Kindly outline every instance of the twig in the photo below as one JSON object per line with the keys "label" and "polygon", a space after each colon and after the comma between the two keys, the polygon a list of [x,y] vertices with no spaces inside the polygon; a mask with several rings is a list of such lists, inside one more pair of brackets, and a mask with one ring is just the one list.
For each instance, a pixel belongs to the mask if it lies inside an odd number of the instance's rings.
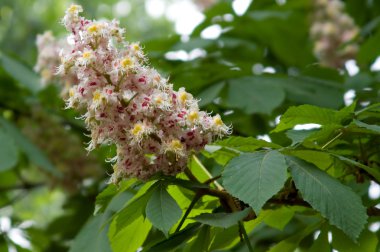
{"label": "twig", "polygon": [[215,177],[209,179],[202,183],[205,184],[209,184],[215,181],[215,180],[219,180],[217,179],[221,178],[221,175],[219,175]]}
{"label": "twig", "polygon": [[190,213],[193,208],[198,201],[203,195],[203,194],[199,192],[197,193],[196,193],[192,201],[186,211],[184,215],[180,221],[180,222],[177,227],[175,231],[176,232],[178,232],[181,228],[187,217]]}
{"label": "twig", "polygon": [[368,208],[367,209],[367,214],[370,216],[380,216],[380,209],[375,207],[370,207]]}
{"label": "twig", "polygon": [[248,235],[245,229],[244,224],[240,221],[238,222],[239,226],[239,230],[243,236],[245,242],[249,251],[252,252],[254,251],[249,239]]}
{"label": "twig", "polygon": [[40,187],[46,185],[43,183],[39,183],[35,184],[23,183],[25,184],[13,185],[15,186],[0,187],[0,192],[3,192],[11,190],[19,190],[21,189],[26,190],[35,188]]}
{"label": "twig", "polygon": [[334,137],[334,138],[329,141],[323,146],[322,146],[321,150],[325,149],[327,147],[341,136],[343,135],[343,132],[340,132],[339,134]]}

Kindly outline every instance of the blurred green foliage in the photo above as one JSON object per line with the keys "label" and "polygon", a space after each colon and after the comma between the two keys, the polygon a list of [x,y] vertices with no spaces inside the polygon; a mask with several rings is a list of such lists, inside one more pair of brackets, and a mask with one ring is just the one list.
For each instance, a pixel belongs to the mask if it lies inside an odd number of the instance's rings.
{"label": "blurred green foliage", "polygon": [[[66,34],[59,22],[70,0],[2,0],[0,6],[0,251],[135,251],[141,247],[146,251],[248,251],[248,247],[241,241],[243,225],[254,251],[330,251],[334,248],[340,251],[377,251],[379,235],[367,229],[379,221],[378,198],[368,196],[369,186],[380,183],[379,117],[380,72],[370,68],[380,54],[380,1],[345,1],[346,9],[362,31],[356,40],[360,47],[357,57],[358,73],[350,74],[349,68],[335,69],[322,67],[312,53],[313,43],[309,37],[313,7],[309,0],[254,0],[243,15],[236,15],[231,1],[220,0],[204,11],[204,19],[188,37],[175,34],[174,24],[163,17],[155,19],[147,14],[144,0],[115,1],[79,1],[89,18],[117,18],[126,29],[128,40],[142,42],[153,66],[169,78],[176,88],[183,86],[199,98],[204,109],[222,114],[225,121],[233,126],[233,136],[207,147],[198,158],[190,158],[189,168],[200,181],[223,174],[219,181],[232,195],[258,211],[255,219],[236,225],[241,213],[227,213],[217,198],[207,195],[199,199],[195,195],[207,185],[188,180],[184,173],[175,178],[162,178],[144,183],[132,179],[121,182],[119,186],[107,185],[108,175],[113,170],[104,160],[115,155],[114,147],[105,146],[88,155],[84,149],[88,137],[82,121],[73,119],[79,115],[70,110],[64,110],[64,103],[59,96],[60,86],[54,85],[42,86],[32,69],[36,59],[35,37],[49,29],[59,36]],[[201,32],[211,26],[220,27],[221,35],[215,39],[205,39]],[[294,126],[309,123],[320,124],[318,129],[293,130]],[[192,201],[193,208],[179,232],[175,230]],[[355,90],[355,102],[347,106],[344,98],[348,90]],[[170,58],[168,52],[185,53],[188,60]],[[272,142],[255,139],[263,134],[270,138]],[[239,169],[246,170],[246,177],[237,176]],[[267,167],[281,170],[259,173]],[[264,187],[255,186],[261,178],[265,183]],[[265,155],[272,156],[270,162],[264,163]],[[327,240],[329,232],[333,237],[332,243]],[[226,225],[226,220],[234,222],[233,226]],[[366,209],[370,216],[366,224]],[[116,8],[131,8],[123,11]],[[315,239],[316,230],[320,235]]]}

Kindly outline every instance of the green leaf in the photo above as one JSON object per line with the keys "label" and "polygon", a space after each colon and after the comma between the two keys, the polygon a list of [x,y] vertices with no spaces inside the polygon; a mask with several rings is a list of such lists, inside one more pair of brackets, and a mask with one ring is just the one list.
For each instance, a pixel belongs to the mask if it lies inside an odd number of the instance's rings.
{"label": "green leaf", "polygon": [[378,169],[369,167],[365,165],[353,160],[340,155],[334,154],[331,153],[332,156],[337,158],[347,164],[353,165],[362,169],[367,172],[367,173],[371,175],[378,181],[380,181],[380,172]]}
{"label": "green leaf", "polygon": [[146,214],[147,218],[151,221],[154,226],[160,230],[167,236],[169,231],[174,224],[181,218],[182,212],[181,208],[179,207],[177,203],[167,191],[165,186],[161,185],[156,188],[147,204],[146,209]]}
{"label": "green leaf", "polygon": [[234,246],[235,240],[240,239],[240,236],[238,239],[239,233],[239,229],[238,225],[236,225],[226,229],[224,228],[219,228],[213,227],[211,230],[211,235],[212,237],[210,246],[210,250],[213,251],[229,248],[233,247]]}
{"label": "green leaf", "polygon": [[202,151],[202,155],[208,158],[210,158],[214,159],[217,163],[223,166],[225,166],[229,161],[235,157],[239,156],[240,151],[236,150],[232,148],[227,148],[219,146],[210,145],[206,145],[204,151]]}
{"label": "green leaf", "polygon": [[156,244],[150,248],[144,249],[143,252],[166,252],[174,250],[176,248],[195,235],[199,229],[201,225],[199,223],[195,223],[189,225],[185,228],[169,237],[169,238]]}
{"label": "green leaf", "polygon": [[32,93],[36,93],[41,87],[40,80],[37,74],[23,64],[16,60],[8,56],[3,53],[4,54],[0,54],[0,59],[1,63],[4,68],[12,77],[18,81],[25,87],[31,91]]}
{"label": "green leaf", "polygon": [[128,179],[130,180],[123,181],[122,180],[121,185],[116,186],[118,185],[112,184],[108,185],[102,192],[97,195],[95,205],[94,215],[98,214],[99,213],[103,213],[106,209],[108,205],[111,201],[115,195],[127,189],[131,186],[136,182],[136,179]]}
{"label": "green leaf", "polygon": [[340,124],[342,119],[348,115],[348,113],[333,110],[325,108],[318,107],[310,105],[303,105],[295,107],[290,107],[281,117],[280,122],[277,126],[272,132],[279,132],[288,129],[292,128],[298,124],[305,124],[312,123],[324,125],[331,124]]}
{"label": "green leaf", "polygon": [[268,252],[293,252],[297,250],[298,245],[305,237],[309,235],[321,225],[321,222],[316,222],[318,223],[312,224],[310,225],[298,232],[286,239],[280,242],[271,248]]}
{"label": "green leaf", "polygon": [[0,172],[1,172],[5,171],[13,167],[17,164],[18,160],[18,150],[12,138],[8,135],[0,128]]}
{"label": "green leaf", "polygon": [[263,216],[263,220],[267,225],[282,231],[289,222],[293,217],[295,213],[294,209],[290,207],[284,206],[279,208],[274,209],[270,209],[262,211]]}
{"label": "green leaf", "polygon": [[198,97],[200,99],[199,104],[199,106],[204,106],[211,103],[215,98],[217,98],[222,89],[224,88],[225,84],[224,82],[211,86],[206,89],[199,94]]}
{"label": "green leaf", "polygon": [[148,235],[150,230],[151,230],[152,224],[141,215],[140,216],[131,223],[131,224],[124,228],[119,232],[115,235],[110,235],[110,234],[114,232],[111,228],[115,228],[111,225],[109,234],[110,243],[111,243],[112,250],[118,252],[118,251],[127,252],[136,252],[143,244]]}
{"label": "green leaf", "polygon": [[128,226],[145,213],[145,209],[148,201],[154,190],[158,185],[157,183],[153,184],[147,182],[138,192],[128,203],[125,207],[120,210],[113,218],[111,225],[111,228],[109,234],[110,237],[117,235],[122,229]]}
{"label": "green leaf", "polygon": [[368,66],[375,60],[377,56],[380,52],[380,48],[378,46],[380,42],[380,30],[378,30],[375,35],[366,40],[361,46],[357,56],[358,63],[363,66]]}
{"label": "green leaf", "polygon": [[316,129],[311,129],[313,130],[290,130],[286,131],[286,136],[290,139],[292,140],[292,145],[299,144],[297,143],[302,143],[306,138],[317,131]]}
{"label": "green leaf", "polygon": [[289,151],[289,155],[290,154],[311,163],[315,165],[319,168],[323,170],[325,170],[331,166],[333,161],[329,153],[321,151],[307,150],[293,150]]}
{"label": "green leaf", "polygon": [[247,208],[242,211],[231,213],[205,213],[194,217],[193,219],[201,223],[216,227],[228,228],[232,226],[237,224],[237,223],[248,215],[251,210],[250,208]]}
{"label": "green leaf", "polygon": [[199,181],[205,181],[209,179],[210,178],[204,171],[203,167],[204,167],[200,160],[196,157],[195,156],[191,156],[190,160],[188,162],[188,166],[192,173],[197,177]]}
{"label": "green leaf", "polygon": [[0,124],[8,135],[13,138],[14,141],[20,149],[24,152],[31,162],[38,166],[42,169],[51,174],[57,177],[62,177],[62,173],[54,167],[54,166],[42,151],[25,137],[19,130],[19,129],[10,122],[5,119],[0,117]]}
{"label": "green leaf", "polygon": [[345,232],[351,239],[356,240],[363,229],[367,219],[366,209],[362,204],[360,197],[353,192],[352,189],[346,186],[311,164],[294,157],[286,157],[289,167],[296,186],[300,191],[304,199],[315,209],[319,211],[322,215],[328,219],[330,223],[336,226]]}
{"label": "green leaf", "polygon": [[206,252],[210,251],[209,249],[210,245],[211,237],[210,231],[211,227],[207,225],[203,225],[205,226],[202,226],[193,242],[183,251],[186,252],[195,252],[193,251],[202,252]]}
{"label": "green leaf", "polygon": [[276,149],[281,148],[281,146],[274,143],[269,142],[251,137],[232,136],[222,140],[220,140],[212,143],[212,146],[219,146],[223,147],[230,148],[244,152],[251,152],[256,150],[260,148],[272,148]]}
{"label": "green leaf", "polygon": [[377,251],[378,239],[377,235],[374,233],[366,229],[362,232],[359,238],[357,243],[355,243],[349,240],[347,236],[339,230],[333,227],[332,232],[332,238],[333,236],[332,244],[334,248],[335,249],[339,251],[350,252],[376,251]]}
{"label": "green leaf", "polygon": [[282,188],[287,177],[286,174],[286,170],[287,166],[285,162],[284,156],[277,151],[269,151],[265,152],[259,152],[243,154],[230,161],[222,174],[225,188],[230,193],[234,196],[247,203],[253,208],[256,214],[258,214],[265,203],[269,199]]}
{"label": "green leaf", "polygon": [[267,83],[258,82],[255,78],[247,77],[237,79],[233,79],[229,81],[229,89],[228,96],[226,101],[227,105],[233,107],[242,109],[245,113],[249,114],[258,113],[267,114],[271,114],[273,110],[281,104],[285,98],[285,93],[284,89],[280,86],[269,82]]}
{"label": "green leaf", "polygon": [[322,228],[318,237],[313,243],[313,244],[308,251],[311,252],[331,252],[331,246],[328,240],[328,231],[326,228]]}
{"label": "green leaf", "polygon": [[104,215],[100,215],[89,218],[89,220],[84,226],[76,237],[69,251],[72,252],[111,252],[111,248],[109,242],[107,238],[107,234],[108,228],[102,230],[102,226],[104,222]]}
{"label": "green leaf", "polygon": [[358,126],[362,128],[364,128],[374,132],[375,133],[380,134],[380,126],[378,125],[373,125],[367,124],[363,122],[357,120],[353,120],[353,123]]}

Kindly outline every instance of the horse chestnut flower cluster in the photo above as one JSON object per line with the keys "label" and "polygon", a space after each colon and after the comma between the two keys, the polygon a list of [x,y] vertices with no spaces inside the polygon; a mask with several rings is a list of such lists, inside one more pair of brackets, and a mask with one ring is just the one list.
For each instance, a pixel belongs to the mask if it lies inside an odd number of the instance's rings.
{"label": "horse chestnut flower cluster", "polygon": [[231,133],[231,128],[225,125],[219,115],[213,116],[199,109],[197,100],[182,87],[177,91],[173,90],[173,86],[154,69],[147,65],[147,59],[139,43],[130,43],[125,41],[124,32],[117,21],[92,21],[78,15],[84,10],[78,5],[71,5],[67,10],[62,23],[71,34],[68,38],[68,47],[60,51],[61,63],[58,68],[58,75],[66,76],[74,73],[77,80],[70,89],[66,100],[67,108],[73,108],[83,112],[83,118],[88,128],[91,132],[91,140],[88,146],[88,150],[92,150],[102,144],[115,144],[117,148],[117,156],[113,159],[114,165],[114,172],[111,178],[111,182],[116,183],[125,177],[136,177],[143,180],[149,179],[153,175],[159,173],[167,175],[174,175],[182,171],[186,166],[189,155],[200,150],[214,139]]}
{"label": "horse chestnut flower cluster", "polygon": [[359,28],[355,24],[353,19],[344,12],[344,6],[342,2],[338,0],[314,0],[315,10],[313,23],[310,32],[311,37],[315,41],[314,48],[314,53],[320,61],[322,65],[330,67],[342,68],[347,60],[354,58],[358,50],[358,45],[353,42],[354,38],[359,34]]}

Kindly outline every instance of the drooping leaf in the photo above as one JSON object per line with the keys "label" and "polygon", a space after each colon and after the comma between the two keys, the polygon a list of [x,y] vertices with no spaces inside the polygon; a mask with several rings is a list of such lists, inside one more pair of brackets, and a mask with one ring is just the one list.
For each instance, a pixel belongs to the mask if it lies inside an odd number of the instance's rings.
{"label": "drooping leaf", "polygon": [[181,218],[182,212],[181,208],[179,207],[177,203],[167,191],[165,186],[161,185],[156,188],[148,202],[146,208],[146,214],[147,218],[151,221],[154,226],[160,230],[167,236],[169,231],[174,224]]}
{"label": "drooping leaf", "polygon": [[20,84],[29,89],[32,93],[36,93],[41,87],[40,81],[38,75],[28,68],[23,64],[12,58],[3,53],[1,54],[0,55],[0,61],[5,70],[15,79],[20,82]]}
{"label": "drooping leaf", "polygon": [[357,120],[353,120],[353,123],[358,126],[362,128],[368,129],[369,130],[375,133],[380,134],[380,126],[378,125],[373,125],[362,122]]}
{"label": "drooping leaf", "polygon": [[355,194],[352,190],[313,165],[294,157],[287,157],[286,159],[296,186],[300,191],[304,199],[315,209],[319,211],[322,215],[328,219],[330,223],[336,226],[345,232],[351,239],[356,240],[363,229],[367,219],[366,209],[363,205],[359,196]]}
{"label": "drooping leaf", "polygon": [[274,143],[268,142],[264,140],[258,139],[251,137],[232,136],[223,140],[217,141],[212,143],[212,146],[220,146],[228,148],[230,148],[244,152],[251,152],[256,150],[260,148],[272,148],[274,149],[281,148],[281,146]]}
{"label": "drooping leaf", "polygon": [[136,179],[128,179],[130,180],[123,181],[122,180],[121,185],[117,185],[113,184],[108,185],[102,192],[97,195],[95,205],[94,215],[104,212],[108,205],[115,195],[125,190],[131,186],[136,182]]}
{"label": "drooping leaf", "polygon": [[303,105],[295,107],[290,107],[281,117],[280,122],[277,126],[272,132],[279,132],[288,129],[292,128],[298,124],[306,124],[313,123],[322,125],[335,124],[340,124],[342,119],[346,117],[349,113],[342,112],[310,105]]}
{"label": "drooping leaf", "polygon": [[18,160],[18,150],[12,138],[8,135],[0,128],[0,172],[5,171],[13,167],[17,164]]}
{"label": "drooping leaf", "polygon": [[201,223],[217,227],[228,228],[234,225],[237,225],[237,223],[248,215],[251,210],[250,208],[247,208],[242,211],[231,213],[205,213],[194,217],[193,219]]}
{"label": "drooping leaf", "polygon": [[135,196],[129,201],[127,205],[114,215],[112,220],[111,225],[110,231],[108,235],[111,237],[117,235],[120,231],[128,226],[145,213],[145,209],[149,199],[152,194],[154,190],[158,185],[157,183],[151,184],[153,183],[148,183],[143,186]]}
{"label": "drooping leaf", "polygon": [[167,239],[158,243],[151,247],[143,250],[143,252],[164,252],[171,251],[176,248],[195,235],[199,229],[201,225],[199,223],[195,223],[189,225],[185,228],[178,232],[174,234]]}
{"label": "drooping leaf", "polygon": [[257,215],[267,200],[268,200],[282,188],[286,179],[286,170],[287,166],[285,162],[284,156],[277,151],[269,151],[265,152],[246,153],[239,156],[230,161],[222,174],[225,188],[229,193],[250,205],[254,210]]}
{"label": "drooping leaf", "polygon": [[9,135],[20,149],[24,152],[31,162],[38,166],[42,169],[51,174],[57,177],[62,177],[62,173],[54,167],[54,166],[42,151],[21,133],[19,129],[6,119],[0,117],[0,124],[8,135]]}
{"label": "drooping leaf", "polygon": [[345,157],[340,155],[332,154],[331,154],[332,156],[337,158],[347,164],[353,165],[362,169],[367,172],[368,172],[368,174],[372,175],[376,180],[380,181],[380,172],[378,169],[370,167],[356,161]]}
{"label": "drooping leaf", "polygon": [[104,215],[99,215],[90,218],[90,219],[81,230],[74,240],[69,252],[112,252],[109,242],[107,238],[107,234],[108,228],[101,228],[105,220]]}

